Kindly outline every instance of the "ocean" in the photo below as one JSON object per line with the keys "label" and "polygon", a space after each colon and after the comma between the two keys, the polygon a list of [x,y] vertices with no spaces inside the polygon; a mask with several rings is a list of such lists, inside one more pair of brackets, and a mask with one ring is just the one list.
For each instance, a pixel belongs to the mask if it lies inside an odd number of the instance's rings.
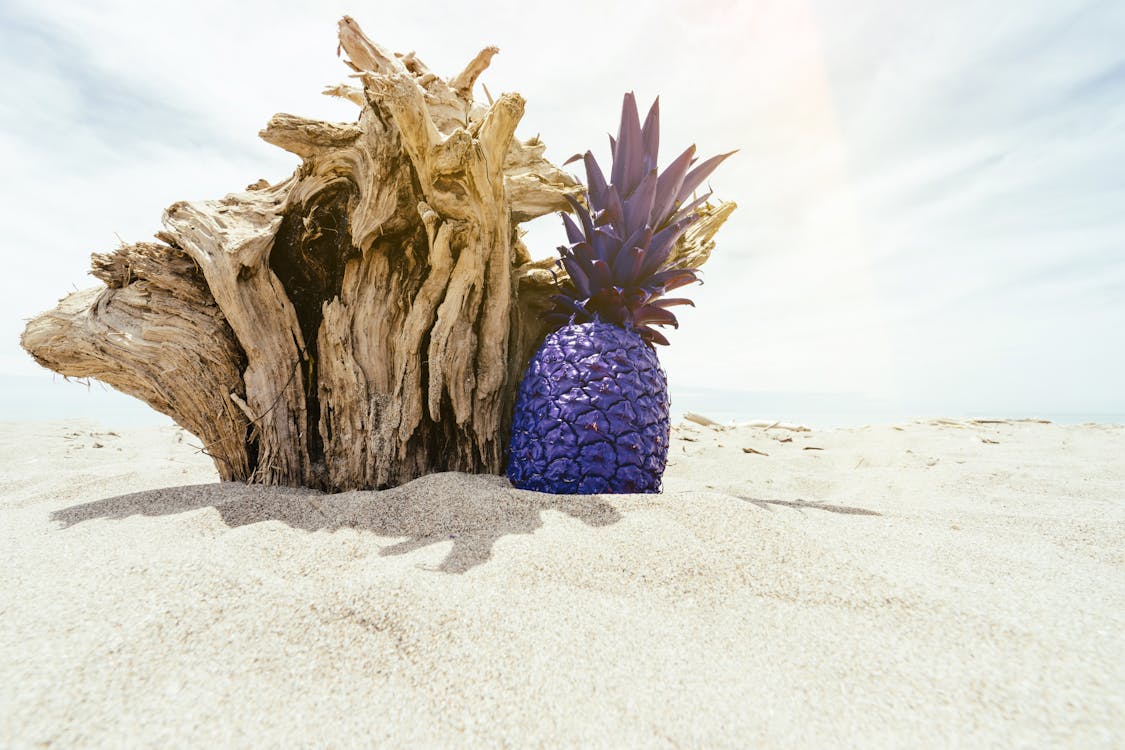
{"label": "ocean", "polygon": [[[1065,424],[1102,423],[1107,424],[1125,424],[1125,411],[1113,411],[1018,408],[994,409],[951,403],[893,403],[873,397],[846,393],[790,393],[681,388],[672,387],[672,423],[678,422],[686,412],[698,413],[720,423],[771,420],[801,424],[820,429],[877,424],[896,424],[922,418],[1037,418]],[[172,424],[171,420],[138,400],[124,395],[97,381],[83,382],[45,373],[41,375],[0,375],[0,421],[47,421],[81,419],[96,422],[106,427],[126,427]]]}

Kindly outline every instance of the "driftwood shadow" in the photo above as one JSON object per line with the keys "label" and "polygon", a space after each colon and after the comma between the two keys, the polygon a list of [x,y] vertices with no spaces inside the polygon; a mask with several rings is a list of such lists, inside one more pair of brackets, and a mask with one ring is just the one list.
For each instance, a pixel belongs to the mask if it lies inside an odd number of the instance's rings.
{"label": "driftwood shadow", "polygon": [[387,537],[407,537],[403,541],[381,548],[380,556],[404,554],[432,544],[453,540],[453,548],[437,569],[449,573],[462,573],[491,559],[494,542],[508,534],[531,534],[542,525],[542,511],[559,510],[595,528],[612,524],[622,519],[617,509],[595,496],[561,496],[516,490],[501,476],[444,473],[425,476],[394,489],[326,494],[314,490],[235,483],[220,483],[174,487],[129,494],[74,506],[53,513],[51,519],[67,527],[94,519],[121,519],[135,515],[157,516],[177,514],[205,507],[214,507],[228,526],[235,527],[274,520],[305,531],[356,529]]}

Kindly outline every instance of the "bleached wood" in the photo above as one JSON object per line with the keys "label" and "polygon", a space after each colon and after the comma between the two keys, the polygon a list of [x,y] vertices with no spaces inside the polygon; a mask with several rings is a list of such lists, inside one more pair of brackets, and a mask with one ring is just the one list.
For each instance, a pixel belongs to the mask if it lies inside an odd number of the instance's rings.
{"label": "bleached wood", "polygon": [[496,46],[490,46],[481,50],[472,61],[468,64],[464,70],[450,81],[450,85],[460,98],[468,102],[472,101],[472,89],[480,75],[488,67],[493,56],[500,51]]}
{"label": "bleached wood", "polygon": [[686,412],[683,417],[685,420],[704,426],[722,426],[721,423],[715,421],[705,416],[691,412]]}
{"label": "bleached wood", "polygon": [[305,378],[300,366],[306,348],[293,307],[282,284],[269,268],[269,253],[280,222],[284,187],[275,190],[248,192],[219,201],[179,202],[165,210],[163,238],[186,252],[199,267],[216,302],[244,350],[247,362],[243,377],[253,424],[258,434],[258,464],[254,478],[268,484],[320,485],[311,465],[305,441]]}
{"label": "bleached wood", "polygon": [[241,376],[242,354],[230,328],[212,298],[199,271],[183,252],[158,243],[140,243],[93,257],[94,272],[107,286],[71,293],[52,310],[29,321],[20,342],[40,364],[69,377],[95,378],[143,401],[197,435],[224,480],[247,479],[251,469],[247,451],[247,421],[228,395],[245,393]]}

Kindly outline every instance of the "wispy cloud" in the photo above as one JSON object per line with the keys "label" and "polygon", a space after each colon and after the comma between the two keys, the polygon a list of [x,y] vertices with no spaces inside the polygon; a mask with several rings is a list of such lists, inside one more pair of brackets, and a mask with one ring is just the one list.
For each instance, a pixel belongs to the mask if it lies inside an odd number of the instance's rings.
{"label": "wispy cloud", "polygon": [[90,169],[107,160],[145,158],[150,147],[170,143],[229,156],[238,153],[238,143],[222,129],[210,125],[205,118],[151,81],[127,78],[103,67],[92,53],[96,38],[83,37],[41,16],[21,10],[17,5],[0,5],[0,26],[4,27],[6,43],[0,53],[0,76],[15,84],[0,102],[0,124],[6,137],[50,163],[66,164],[69,172]]}
{"label": "wispy cloud", "polygon": [[[771,330],[764,336],[751,329],[728,354],[732,373],[753,372],[776,387],[796,382],[806,389],[844,377],[915,400],[940,392],[948,401],[982,404],[1004,397],[1028,407],[1075,398],[1122,404],[1114,378],[1125,378],[1125,361],[1105,338],[1124,321],[1125,206],[1125,80],[1122,75],[1125,6],[1109,3],[992,4],[897,2],[856,5],[816,4],[814,36],[819,39],[841,143],[811,138],[807,129],[779,127],[787,103],[745,124],[773,134],[741,162],[759,171],[740,174],[758,201],[748,204],[754,249],[744,268],[719,280],[725,299],[742,279],[756,282],[730,313]],[[685,335],[682,355],[687,361],[716,346],[723,337],[715,334],[701,347]],[[798,90],[802,70],[796,67],[779,70],[783,91]],[[1057,354],[1096,367],[1097,374],[1055,364]],[[842,172],[827,180],[838,148]],[[875,300],[863,298],[873,285]]]}
{"label": "wispy cloud", "polygon": [[[663,96],[665,157],[694,141],[704,153],[741,149],[711,180],[718,196],[739,201],[682,325],[662,357],[676,387],[894,394],[908,406],[937,398],[972,409],[1003,401],[1015,409],[1067,409],[1082,404],[1124,411],[1125,347],[1117,346],[1125,317],[1125,47],[1125,4],[1109,1],[977,3],[879,0],[860,4],[782,0],[700,3],[666,0],[643,7],[582,0],[542,11],[555,14],[531,32],[523,3],[449,4],[392,14],[297,2],[139,4],[109,1],[0,5],[0,75],[16,85],[0,104],[0,146],[12,157],[1,203],[10,217],[3,251],[19,274],[4,281],[2,337],[11,343],[24,316],[49,305],[70,283],[82,285],[88,252],[112,246],[114,231],[133,241],[154,231],[162,208],[175,199],[214,197],[261,177],[276,179],[293,169],[294,159],[256,140],[255,133],[276,110],[342,120],[354,117],[352,106],[320,97],[321,86],[343,80],[348,72],[333,55],[336,17],[354,12],[372,35],[398,50],[416,49],[435,71],[452,75],[485,43],[502,47],[484,81],[492,92],[519,90],[529,99],[522,135],[541,133],[556,161],[590,147],[606,152],[604,133],[615,124],[621,92],[634,89],[642,100]],[[556,219],[539,221],[532,235],[537,254],[547,255],[559,240]],[[33,368],[13,344],[0,351],[0,370],[25,373]]]}

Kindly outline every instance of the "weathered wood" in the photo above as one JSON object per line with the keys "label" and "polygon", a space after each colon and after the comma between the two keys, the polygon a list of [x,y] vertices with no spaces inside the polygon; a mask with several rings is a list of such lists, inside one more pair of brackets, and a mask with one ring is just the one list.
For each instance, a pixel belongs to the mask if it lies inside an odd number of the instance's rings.
{"label": "weathered wood", "polygon": [[[29,324],[22,342],[41,364],[69,376],[96,377],[154,406],[203,439],[224,478],[341,490],[392,486],[432,471],[500,472],[517,381],[546,331],[539,317],[555,288],[554,259],[534,261],[520,239],[519,223],[568,207],[563,195],[580,192],[577,181],[544,158],[545,146],[537,137],[522,141],[514,136],[525,105],[518,93],[503,94],[486,106],[472,101],[472,88],[498,50],[487,46],[449,81],[434,74],[413,54],[395,55],[371,41],[352,18],[339,22],[339,47],[359,86],[338,85],[324,91],[361,107],[356,123],[328,123],[286,114],[274,115],[259,136],[303,159],[293,176],[273,186],[263,180],[217,201],[179,202],[165,210],[160,245],[144,242],[95,259],[95,272],[107,288],[74,294]],[[714,206],[677,248],[669,266],[703,262],[713,247],[712,236],[734,204]]]}
{"label": "weathered wood", "polygon": [[165,210],[161,238],[186,252],[198,265],[217,304],[245,353],[247,364],[242,376],[245,384],[247,413],[257,432],[257,465],[251,478],[266,483],[319,485],[309,456],[306,418],[305,375],[300,366],[307,357],[305,342],[294,307],[282,283],[270,269],[271,249],[281,224],[285,186],[226,197],[222,201],[179,202]]}
{"label": "weathered wood", "polygon": [[70,377],[98,379],[149,404],[200,438],[224,480],[249,479],[253,458],[248,453],[248,421],[231,399],[245,397],[242,375],[244,357],[230,327],[214,302],[196,265],[180,250],[154,243],[140,243],[93,257],[94,274],[107,286],[75,292],[62,300],[56,308],[33,319],[22,334],[21,343],[41,365]]}

